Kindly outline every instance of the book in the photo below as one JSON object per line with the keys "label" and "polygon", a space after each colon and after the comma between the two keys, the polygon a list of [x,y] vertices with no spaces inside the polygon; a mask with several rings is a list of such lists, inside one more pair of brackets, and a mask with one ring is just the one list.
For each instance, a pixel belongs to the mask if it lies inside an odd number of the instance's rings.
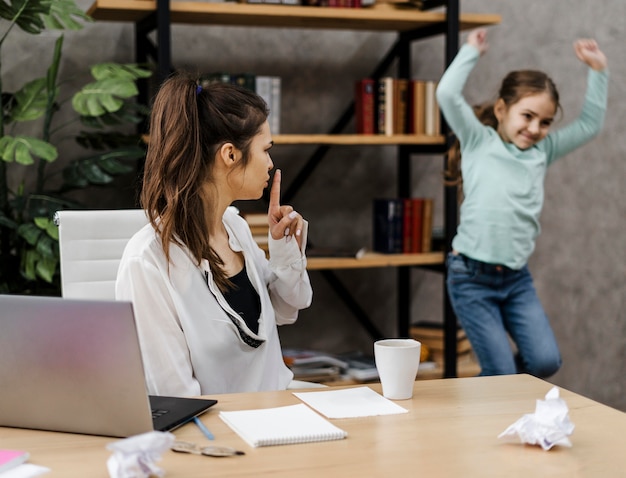
{"label": "book", "polygon": [[414,211],[413,206],[414,204],[411,198],[403,198],[403,226],[402,253],[411,253],[412,251],[414,239],[413,230],[412,226],[414,218]]}
{"label": "book", "polygon": [[0,474],[6,471],[14,468],[26,462],[30,456],[28,452],[20,450],[0,449]]}
{"label": "book", "polygon": [[373,250],[382,253],[402,253],[403,221],[403,203],[401,198],[391,198],[385,199],[381,198],[373,200]]}
{"label": "book", "polygon": [[438,103],[436,99],[436,94],[437,82],[430,80],[425,82],[425,121],[424,126],[426,135],[439,135],[441,130],[440,123],[440,113]]}
{"label": "book", "polygon": [[411,198],[412,203],[412,218],[410,226],[411,228],[411,253],[421,253],[423,248],[422,247],[423,207],[423,198]]}
{"label": "book", "polygon": [[335,366],[344,369],[348,367],[347,362],[332,355],[319,351],[304,349],[283,349],[283,359],[286,365],[290,367],[299,366],[311,366],[315,367],[326,366]]}
{"label": "book", "polygon": [[268,107],[269,111],[268,120],[272,134],[280,134],[280,130],[281,126],[280,122],[281,100],[281,94],[282,82],[280,77],[263,75],[256,75],[254,79],[254,90],[264,100]]}
{"label": "book", "polygon": [[394,111],[393,134],[407,134],[407,115],[409,103],[409,80],[405,79],[396,79],[394,82]]}
{"label": "book", "polygon": [[255,92],[256,79],[255,81],[255,75],[251,73],[247,73],[238,73],[231,76],[231,82],[237,85],[248,89]]}
{"label": "book", "polygon": [[338,367],[332,366],[311,367],[309,366],[296,366],[291,368],[294,375],[294,380],[302,380],[310,382],[321,383],[333,381],[342,377],[342,369]]}
{"label": "book", "polygon": [[372,135],[376,133],[375,116],[375,81],[369,77],[364,79],[357,80],[355,84],[355,111],[356,133],[361,134]]}
{"label": "book", "polygon": [[422,212],[422,239],[421,252],[432,252],[432,241],[433,219],[433,214],[434,202],[432,198],[422,198],[423,205]]}
{"label": "book", "polygon": [[[410,328],[410,334],[412,338],[419,341],[426,346],[430,353],[430,359],[439,362],[443,361],[445,348],[444,341],[444,331],[442,323],[430,322],[419,322],[414,324]],[[473,350],[463,328],[457,327],[456,352],[459,356],[468,354]]]}
{"label": "book", "polygon": [[377,82],[376,104],[377,122],[377,133],[383,135],[393,135],[393,121],[394,117],[393,104],[393,91],[394,79],[391,77],[382,77]]}
{"label": "book", "polygon": [[413,134],[420,135],[425,134],[425,85],[425,81],[415,79],[410,81],[409,88],[409,120],[408,132]]}
{"label": "book", "polygon": [[271,102],[270,111],[268,119],[271,132],[276,135],[281,133],[281,106],[282,84],[281,77],[273,76],[271,78]]}
{"label": "book", "polygon": [[298,404],[271,408],[234,411],[221,411],[219,415],[221,419],[247,443],[253,447],[294,444],[343,439],[347,436],[346,432],[333,424],[304,404]]}
{"label": "book", "polygon": [[379,379],[378,370],[377,370],[374,357],[366,355],[359,351],[355,351],[337,355],[340,359],[347,363],[347,368],[345,372],[345,375],[358,382],[378,381]]}

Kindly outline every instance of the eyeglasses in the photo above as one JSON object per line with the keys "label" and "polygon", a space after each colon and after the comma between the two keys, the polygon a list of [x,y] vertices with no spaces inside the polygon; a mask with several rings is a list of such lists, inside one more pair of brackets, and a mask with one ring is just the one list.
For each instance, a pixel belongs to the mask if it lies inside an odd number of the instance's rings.
{"label": "eyeglasses", "polygon": [[213,445],[200,447],[194,443],[182,441],[175,441],[171,447],[171,450],[175,452],[192,454],[216,457],[224,457],[240,455],[244,455],[245,453],[230,447],[220,446],[215,446]]}

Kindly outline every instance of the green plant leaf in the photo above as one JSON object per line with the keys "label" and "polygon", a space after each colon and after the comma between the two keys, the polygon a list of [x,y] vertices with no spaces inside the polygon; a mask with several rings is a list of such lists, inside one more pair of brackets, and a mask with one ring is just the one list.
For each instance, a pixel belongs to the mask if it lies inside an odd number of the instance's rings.
{"label": "green plant leaf", "polygon": [[87,180],[82,174],[80,170],[78,162],[72,162],[66,166],[63,170],[63,190],[85,188],[90,184]]}
{"label": "green plant leaf", "polygon": [[52,283],[58,267],[58,258],[53,255],[51,256],[44,256],[36,249],[26,248],[22,255],[22,274],[27,280],[36,281],[38,277],[49,283]]}
{"label": "green plant leaf", "polygon": [[35,224],[31,222],[20,224],[17,230],[19,236],[23,238],[26,242],[32,246],[36,245],[39,238],[43,233]]}
{"label": "green plant leaf", "polygon": [[48,258],[44,257],[39,259],[36,263],[36,271],[37,275],[47,282],[52,283],[59,262],[58,259],[52,258]]}
{"label": "green plant leaf", "polygon": [[[85,158],[72,162],[63,169],[63,191],[80,188],[84,188],[91,184],[101,185],[109,183],[113,181],[113,176],[130,173],[136,169],[136,160],[145,157],[145,152],[142,148],[136,147],[129,147],[125,148],[121,148]],[[129,161],[131,164],[124,163]]]}
{"label": "green plant leaf", "polygon": [[126,79],[129,80],[135,80],[141,78],[148,78],[153,74],[149,69],[143,68],[136,64],[101,63],[91,66],[91,75],[97,80],[102,80],[110,78],[114,78],[120,80]]}
{"label": "green plant leaf", "polygon": [[64,38],[62,34],[56,41],[53,56],[52,62],[47,71],[46,79],[49,104],[52,104],[58,95],[58,89],[56,85],[58,73],[61,57]]}
{"label": "green plant leaf", "polygon": [[42,258],[46,258],[55,259],[55,252],[57,249],[57,243],[51,238],[46,234],[40,235],[36,244],[36,249],[39,254]]}
{"label": "green plant leaf", "polygon": [[25,249],[22,255],[22,273],[26,279],[33,281],[36,280],[36,265],[39,259],[39,255],[37,254],[36,250],[30,249]]}
{"label": "green plant leaf", "polygon": [[74,0],[54,0],[52,3],[49,15],[44,17],[44,21],[47,28],[54,29],[80,30],[84,26],[78,21],[73,18],[74,17],[83,21],[91,22],[94,20],[77,6]]}
{"label": "green plant leaf", "polygon": [[59,238],[59,234],[58,227],[54,222],[55,221],[48,220],[48,224],[45,229],[46,232],[48,236],[58,243]]}
{"label": "green plant leaf", "polygon": [[0,2],[0,17],[10,21],[15,21],[18,27],[27,32],[33,34],[40,34],[45,28],[45,17],[49,15],[52,7],[52,0],[40,0],[36,1],[28,0],[10,0],[8,5],[4,0]]}
{"label": "green plant leaf", "polygon": [[81,123],[87,127],[102,129],[111,126],[131,124],[139,124],[147,118],[150,112],[149,108],[143,105],[133,102],[125,101],[123,105],[118,111],[101,115],[97,117],[89,116],[81,116]]}
{"label": "green plant leaf", "polygon": [[25,165],[34,164],[34,156],[49,162],[54,161],[58,156],[57,148],[45,141],[36,138],[24,136],[3,136],[0,140],[0,157],[7,162],[16,162]]}
{"label": "green plant leaf", "polygon": [[48,101],[48,92],[46,82],[46,78],[38,78],[27,83],[18,91],[14,95],[15,102],[15,106],[12,110],[11,115],[11,119],[16,122],[25,121],[30,121],[39,118],[45,114]]}
{"label": "green plant leaf", "polygon": [[113,158],[102,158],[98,163],[99,167],[106,172],[110,174],[115,176],[129,173],[136,169],[135,167]]}
{"label": "green plant leaf", "polygon": [[88,182],[92,184],[97,184],[101,185],[110,183],[113,181],[113,177],[107,173],[98,165],[96,161],[90,160],[80,161],[79,167],[79,171]]}
{"label": "green plant leaf", "polygon": [[138,90],[134,81],[127,79],[107,78],[87,85],[72,97],[72,106],[79,114],[89,116],[99,116],[108,112],[115,112],[122,108],[124,103],[122,99],[132,97],[138,95]]}

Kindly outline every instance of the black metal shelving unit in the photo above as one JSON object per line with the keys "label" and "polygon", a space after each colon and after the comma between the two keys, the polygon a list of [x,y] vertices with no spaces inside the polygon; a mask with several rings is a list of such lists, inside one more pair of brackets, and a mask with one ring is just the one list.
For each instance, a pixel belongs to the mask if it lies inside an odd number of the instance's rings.
{"label": "black metal shelving unit", "polygon": [[[442,21],[426,22],[423,26],[398,32],[396,41],[371,73],[370,77],[376,79],[382,77],[397,59],[398,77],[409,78],[411,71],[411,47],[414,41],[441,35],[445,36],[445,65],[449,65],[459,48],[460,16],[459,0],[448,0]],[[137,63],[147,63],[151,60],[156,66],[156,80],[159,84],[173,71],[171,50],[172,42],[171,34],[172,14],[170,0],[156,0],[156,10],[128,13],[128,21],[133,21],[135,26],[135,54]],[[411,156],[423,154],[441,154],[444,158],[444,166],[447,159],[445,153],[452,142],[445,121],[441,121],[445,144],[402,144],[397,146],[397,193],[399,197],[409,197],[411,193]],[[436,266],[404,265],[397,266],[397,336],[409,337],[410,326],[411,286],[411,270],[416,267],[429,267],[442,273],[442,286],[445,291],[445,266],[441,264]],[[362,326],[373,339],[382,338],[382,334],[332,269],[319,271]],[[444,361],[444,377],[457,377],[457,360],[456,343],[457,321],[445,292],[443,309],[445,350]],[[289,203],[311,175],[332,146],[327,144],[318,146],[283,193],[284,200]],[[450,250],[450,245],[457,228],[457,191],[455,186],[444,186],[444,222],[446,253]],[[332,135],[341,135],[354,114],[354,102],[340,116],[328,132]],[[140,101],[149,104],[149,83],[145,82],[140,85]],[[109,16],[102,16],[106,21],[114,18]],[[220,20],[209,21],[219,26]],[[293,28],[299,28],[298,22],[294,22]],[[277,6],[277,8],[292,8],[289,6]],[[97,3],[91,8],[99,9]],[[352,29],[349,24],[345,29]]]}

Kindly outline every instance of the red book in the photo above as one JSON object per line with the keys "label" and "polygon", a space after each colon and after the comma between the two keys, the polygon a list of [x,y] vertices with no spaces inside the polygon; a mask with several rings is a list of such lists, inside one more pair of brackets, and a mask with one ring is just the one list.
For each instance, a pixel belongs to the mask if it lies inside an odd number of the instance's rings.
{"label": "red book", "polygon": [[413,215],[411,225],[412,246],[411,253],[422,253],[422,231],[423,209],[423,198],[412,198],[412,203]]}
{"label": "red book", "polygon": [[369,78],[357,80],[355,87],[355,112],[356,130],[357,134],[363,134],[372,135],[376,133],[375,122],[375,81]]}

